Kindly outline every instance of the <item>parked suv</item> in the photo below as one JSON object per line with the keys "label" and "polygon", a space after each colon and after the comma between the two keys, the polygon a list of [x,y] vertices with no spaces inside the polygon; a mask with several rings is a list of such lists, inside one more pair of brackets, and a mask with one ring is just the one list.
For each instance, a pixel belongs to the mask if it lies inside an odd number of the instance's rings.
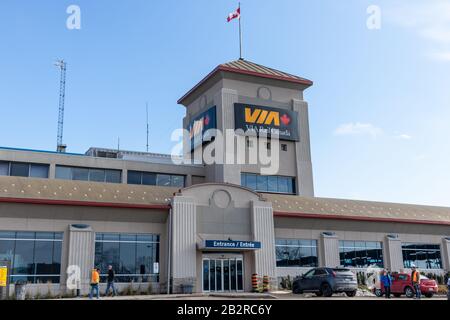
{"label": "parked suv", "polygon": [[[392,279],[391,292],[395,297],[399,297],[404,294],[409,298],[412,298],[415,294],[415,289],[413,288],[411,278],[409,274],[403,273],[392,273]],[[422,294],[429,298],[434,297],[432,296],[438,292],[438,286],[435,280],[430,279],[420,274],[420,289]],[[380,288],[376,288],[374,293],[379,297],[384,296],[385,292],[383,284],[381,282]]]}
{"label": "parked suv", "polygon": [[344,268],[328,268],[315,268],[309,271],[302,276],[294,280],[293,285],[293,294],[300,294],[306,292],[313,292],[318,296],[330,297],[335,293],[345,292],[350,297],[355,297],[357,290],[357,281],[356,276],[350,269]]}

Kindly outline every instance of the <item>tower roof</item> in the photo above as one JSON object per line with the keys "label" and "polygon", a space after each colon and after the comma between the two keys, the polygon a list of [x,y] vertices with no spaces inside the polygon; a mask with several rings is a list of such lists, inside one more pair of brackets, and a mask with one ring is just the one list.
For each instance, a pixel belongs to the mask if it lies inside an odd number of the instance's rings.
{"label": "tower roof", "polygon": [[246,75],[282,81],[293,83],[305,86],[306,88],[312,85],[314,83],[310,80],[294,75],[258,64],[253,62],[241,59],[221,64],[218,66],[209,74],[188,92],[182,97],[178,101],[179,105],[181,103],[196,90],[201,86],[208,80],[220,72],[227,72],[237,74]]}

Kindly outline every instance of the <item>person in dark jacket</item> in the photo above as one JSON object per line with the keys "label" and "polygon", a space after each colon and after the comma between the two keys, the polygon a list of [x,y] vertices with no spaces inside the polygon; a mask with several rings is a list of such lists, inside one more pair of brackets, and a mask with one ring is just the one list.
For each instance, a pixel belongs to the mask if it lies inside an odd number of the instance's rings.
{"label": "person in dark jacket", "polygon": [[113,269],[111,265],[109,265],[108,268],[107,282],[107,286],[105,294],[107,297],[111,288],[112,290],[112,295],[115,296],[117,295],[116,290],[114,282],[115,282],[115,274]]}
{"label": "person in dark jacket", "polygon": [[390,274],[387,270],[384,270],[383,273],[380,278],[380,282],[383,283],[385,293],[385,297],[388,299],[392,298],[391,297],[391,292],[392,278]]}

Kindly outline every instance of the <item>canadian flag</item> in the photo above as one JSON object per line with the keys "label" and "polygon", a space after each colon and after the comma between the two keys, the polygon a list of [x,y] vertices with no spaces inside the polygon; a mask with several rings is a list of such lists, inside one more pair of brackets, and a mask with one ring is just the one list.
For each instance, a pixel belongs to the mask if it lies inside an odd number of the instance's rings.
{"label": "canadian flag", "polygon": [[240,6],[237,10],[229,14],[227,18],[227,22],[233,21],[232,20],[237,18],[240,19]]}

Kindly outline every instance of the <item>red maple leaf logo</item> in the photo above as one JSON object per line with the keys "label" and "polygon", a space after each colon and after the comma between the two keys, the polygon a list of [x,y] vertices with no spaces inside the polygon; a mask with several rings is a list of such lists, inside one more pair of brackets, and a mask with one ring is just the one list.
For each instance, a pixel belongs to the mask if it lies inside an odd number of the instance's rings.
{"label": "red maple leaf logo", "polygon": [[207,115],[204,119],[204,125],[207,126],[208,126],[208,125],[210,121],[209,117]]}
{"label": "red maple leaf logo", "polygon": [[283,114],[282,118],[281,116],[280,118],[281,122],[286,126],[288,126],[290,124],[291,120],[291,119],[287,114]]}

